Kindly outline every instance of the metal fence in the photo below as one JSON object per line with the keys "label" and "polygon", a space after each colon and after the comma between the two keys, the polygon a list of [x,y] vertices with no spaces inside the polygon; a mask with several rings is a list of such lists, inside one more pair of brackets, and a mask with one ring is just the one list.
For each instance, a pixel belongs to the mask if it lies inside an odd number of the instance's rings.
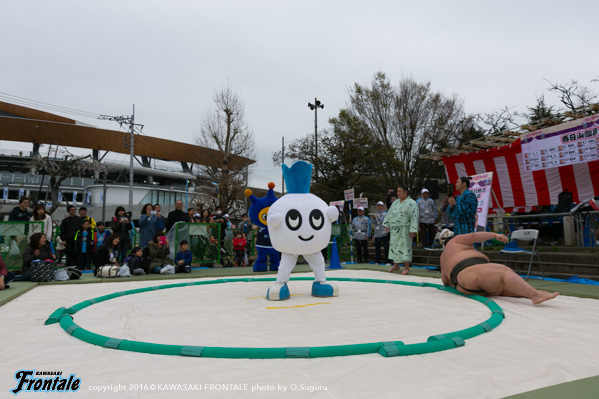
{"label": "metal fence", "polygon": [[219,239],[220,235],[220,224],[216,223],[177,223],[174,229],[174,247],[170,249],[173,257],[180,249],[180,242],[185,239],[189,244],[189,249],[193,256],[193,263],[210,264],[220,264],[221,260],[221,247]]}
{"label": "metal fence", "polygon": [[0,253],[8,270],[20,270],[23,262],[23,253],[29,242],[29,237],[35,233],[44,231],[44,221],[33,221],[29,222],[21,221],[14,221],[4,222],[0,222]]}

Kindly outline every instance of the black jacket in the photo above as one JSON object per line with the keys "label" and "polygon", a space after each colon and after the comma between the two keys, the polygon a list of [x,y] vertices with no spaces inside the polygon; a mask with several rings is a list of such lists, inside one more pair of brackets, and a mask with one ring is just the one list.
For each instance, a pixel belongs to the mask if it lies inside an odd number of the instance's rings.
{"label": "black jacket", "polygon": [[[86,253],[89,254],[93,253],[93,251],[95,244],[95,232],[90,229],[87,232],[85,239],[87,243],[86,248]],[[84,239],[83,234],[83,230],[78,230],[75,236],[74,241],[75,242],[74,249],[74,253],[81,253]]]}
{"label": "black jacket", "polygon": [[68,242],[73,242],[76,232],[81,229],[81,225],[83,220],[80,216],[69,216],[65,218],[61,223],[60,232],[60,236],[61,240]]}
{"label": "black jacket", "polygon": [[120,222],[117,217],[113,217],[111,224],[111,228],[113,233],[118,235],[120,240],[121,245],[124,245],[124,248],[128,250],[132,248],[131,239],[130,234],[129,236],[129,231],[133,229],[131,222]]}
{"label": "black jacket", "polygon": [[9,214],[9,221],[29,221],[32,216],[33,215],[26,210],[22,212],[21,208],[17,205]]}
{"label": "black jacket", "polygon": [[182,210],[181,211],[177,210],[172,210],[168,215],[167,221],[166,224],[166,232],[168,233],[173,226],[178,222],[190,222],[188,216],[188,214]]}

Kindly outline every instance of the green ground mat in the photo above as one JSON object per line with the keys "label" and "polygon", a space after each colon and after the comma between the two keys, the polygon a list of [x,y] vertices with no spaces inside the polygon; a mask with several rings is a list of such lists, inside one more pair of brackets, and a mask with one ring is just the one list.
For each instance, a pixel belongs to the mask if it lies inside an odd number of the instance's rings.
{"label": "green ground mat", "polygon": [[580,399],[596,399],[599,395],[599,376],[597,376],[546,387],[536,390],[518,394],[504,398],[505,399]]}

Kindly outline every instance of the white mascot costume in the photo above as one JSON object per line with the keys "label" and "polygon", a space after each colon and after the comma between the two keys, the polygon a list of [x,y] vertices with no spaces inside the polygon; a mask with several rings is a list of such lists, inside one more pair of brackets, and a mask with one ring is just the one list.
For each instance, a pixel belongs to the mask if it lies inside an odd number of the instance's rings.
{"label": "white mascot costume", "polygon": [[338,295],[338,287],[334,284],[326,282],[324,257],[320,251],[328,245],[330,239],[332,222],[336,220],[339,214],[338,210],[333,206],[329,206],[321,199],[309,192],[311,179],[312,165],[299,160],[290,168],[283,164],[283,175],[289,192],[272,204],[267,214],[267,222],[272,245],[276,250],[282,253],[276,283],[270,287],[267,293],[267,300],[282,300],[289,299],[290,293],[287,285],[292,271],[299,255],[303,256],[309,264],[315,275],[315,281],[312,287],[312,295],[319,297],[330,297]]}

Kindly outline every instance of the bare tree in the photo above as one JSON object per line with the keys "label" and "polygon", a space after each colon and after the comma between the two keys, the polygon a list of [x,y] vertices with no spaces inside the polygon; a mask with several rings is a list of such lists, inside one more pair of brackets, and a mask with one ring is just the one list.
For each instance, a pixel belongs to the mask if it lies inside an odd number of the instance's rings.
{"label": "bare tree", "polygon": [[392,167],[382,168],[381,172],[389,179],[398,184],[405,184],[413,190],[420,190],[425,179],[441,173],[441,169],[433,161],[422,159],[417,155],[437,150],[442,146],[448,146],[459,139],[458,134],[464,130],[464,121],[469,119],[464,113],[462,100],[455,95],[448,97],[432,89],[430,82],[418,82],[411,78],[403,78],[397,86],[392,85],[383,72],[377,72],[368,88],[356,83],[350,91],[350,111],[364,122],[371,134],[379,140],[383,146],[392,149],[398,162]]}
{"label": "bare tree", "polygon": [[37,171],[45,171],[49,177],[49,187],[52,199],[52,204],[48,212],[51,215],[60,205],[57,200],[60,187],[63,181],[70,177],[77,176],[90,172],[97,173],[105,172],[106,168],[97,161],[90,159],[91,155],[83,156],[75,156],[70,154],[65,156],[63,160],[59,160],[41,157],[34,158],[26,165]]}
{"label": "bare tree", "polygon": [[491,113],[485,113],[477,114],[478,126],[487,134],[499,133],[500,132],[509,129],[516,129],[519,125],[516,119],[521,116],[526,116],[517,113],[512,107],[504,106],[504,107]]}
{"label": "bare tree", "polygon": [[225,212],[230,209],[235,201],[243,199],[247,166],[234,166],[233,160],[236,156],[240,156],[252,159],[255,157],[255,145],[253,131],[245,119],[245,105],[231,87],[225,87],[216,93],[213,99],[215,108],[207,110],[201,122],[200,133],[196,138],[196,144],[217,150],[219,155],[213,159],[219,167],[205,167],[203,171],[217,184],[212,194],[215,205],[220,205]]}
{"label": "bare tree", "polygon": [[560,102],[565,106],[567,111],[574,113],[578,113],[583,108],[587,108],[597,101],[598,95],[589,88],[585,86],[581,86],[576,80],[572,80],[570,83],[564,84],[553,83],[547,80],[550,84],[549,91],[557,93],[559,96]]}

